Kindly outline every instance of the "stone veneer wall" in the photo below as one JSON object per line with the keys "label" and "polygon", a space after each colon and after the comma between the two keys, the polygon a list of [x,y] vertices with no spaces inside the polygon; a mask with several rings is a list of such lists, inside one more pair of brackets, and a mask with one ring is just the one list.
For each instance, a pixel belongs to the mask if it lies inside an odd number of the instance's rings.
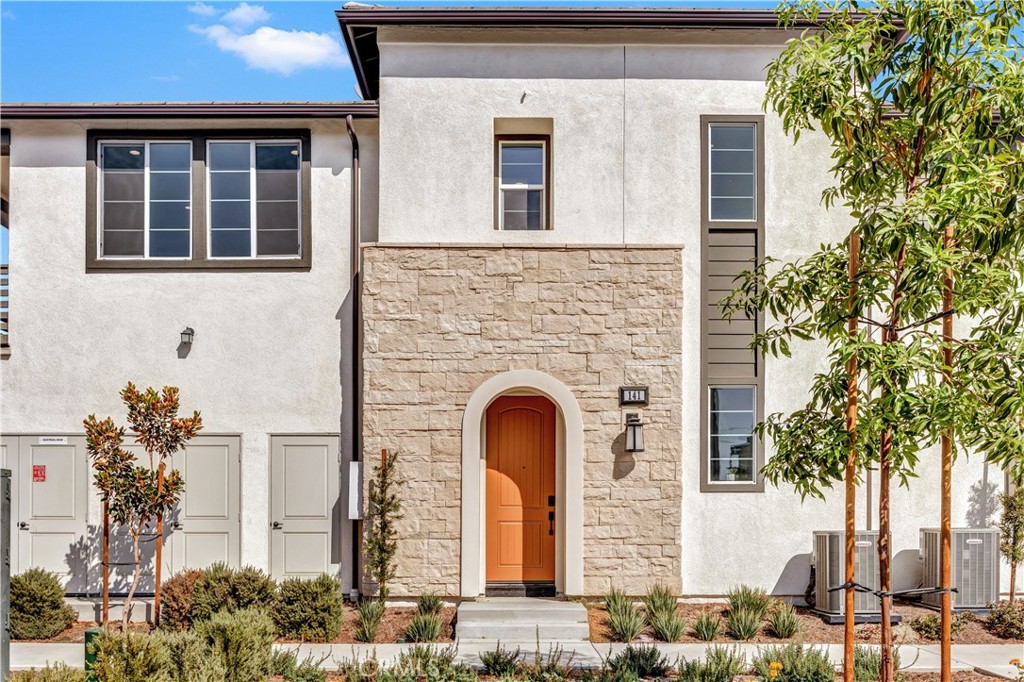
{"label": "stone veneer wall", "polygon": [[[599,247],[369,245],[363,250],[364,380],[364,454],[368,464],[379,461],[381,447],[400,452],[400,469],[407,482],[393,595],[459,594],[461,443],[462,413],[472,392],[489,377],[517,368],[544,371],[567,385],[577,398],[584,417],[584,584],[587,595],[602,594],[613,585],[636,595],[657,581],[680,590],[681,462],[681,250],[674,247]],[[619,385],[650,385],[651,405],[639,409],[645,421],[645,453],[623,453],[624,409],[617,404]]]}

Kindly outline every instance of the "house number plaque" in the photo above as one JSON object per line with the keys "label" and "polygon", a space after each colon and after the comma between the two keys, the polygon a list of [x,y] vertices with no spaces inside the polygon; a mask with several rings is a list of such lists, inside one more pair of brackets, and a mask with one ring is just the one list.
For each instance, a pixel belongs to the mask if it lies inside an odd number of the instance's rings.
{"label": "house number plaque", "polygon": [[620,406],[633,405],[646,405],[649,401],[648,386],[623,386],[619,388],[619,400]]}

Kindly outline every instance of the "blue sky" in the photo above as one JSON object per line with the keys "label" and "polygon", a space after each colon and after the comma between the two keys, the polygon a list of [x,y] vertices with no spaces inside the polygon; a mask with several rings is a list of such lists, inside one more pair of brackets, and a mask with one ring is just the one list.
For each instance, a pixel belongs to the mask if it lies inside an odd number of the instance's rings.
{"label": "blue sky", "polygon": [[[357,100],[352,73],[333,12],[347,0],[312,2],[107,2],[52,2],[4,0],[0,3],[0,102],[243,100]],[[418,6],[433,5],[517,5],[771,7],[774,3],[751,0],[696,2],[532,2],[525,0],[503,2],[376,1],[381,4]]]}

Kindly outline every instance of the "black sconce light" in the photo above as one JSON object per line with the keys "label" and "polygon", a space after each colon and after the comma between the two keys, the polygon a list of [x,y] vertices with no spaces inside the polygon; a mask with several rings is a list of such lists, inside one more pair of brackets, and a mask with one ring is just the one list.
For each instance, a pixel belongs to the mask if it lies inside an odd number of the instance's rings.
{"label": "black sconce light", "polygon": [[643,424],[638,413],[626,413],[625,448],[625,452],[644,452],[643,429]]}
{"label": "black sconce light", "polygon": [[194,329],[190,327],[186,327],[180,334],[180,341],[182,345],[189,346],[193,343],[194,336],[195,334]]}

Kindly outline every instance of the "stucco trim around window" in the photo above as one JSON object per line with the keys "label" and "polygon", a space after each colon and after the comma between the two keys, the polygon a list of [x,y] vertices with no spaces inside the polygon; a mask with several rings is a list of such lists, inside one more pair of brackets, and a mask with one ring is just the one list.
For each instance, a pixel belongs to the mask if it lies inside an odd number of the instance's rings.
{"label": "stucco trim around window", "polygon": [[[311,195],[311,135],[309,129],[225,129],[137,130],[88,130],[87,135],[86,166],[86,272],[133,271],[232,270],[308,270],[312,264]],[[213,258],[209,256],[207,213],[208,203],[206,153],[208,140],[278,140],[288,138],[301,141],[301,183],[299,224],[301,251],[297,258]],[[100,143],[119,140],[167,141],[172,140],[190,141],[192,145],[192,256],[188,259],[127,258],[102,258],[98,251],[99,207],[99,166],[98,152]]]}

